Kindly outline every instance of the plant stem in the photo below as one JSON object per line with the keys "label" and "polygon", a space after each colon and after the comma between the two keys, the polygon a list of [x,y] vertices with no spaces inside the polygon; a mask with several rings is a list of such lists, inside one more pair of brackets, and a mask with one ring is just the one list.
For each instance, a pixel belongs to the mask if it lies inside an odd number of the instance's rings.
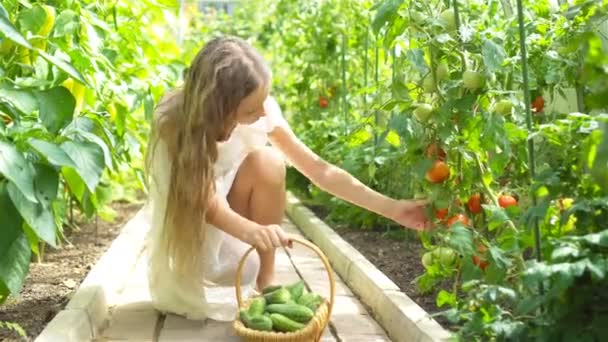
{"label": "plant stem", "polygon": [[[531,104],[528,74],[528,65],[526,47],[526,34],[524,24],[524,17],[522,0],[517,0],[518,20],[520,39],[523,84],[524,92],[524,99],[526,114],[526,123],[529,135],[533,130],[532,123]],[[531,183],[532,183],[535,177],[535,167],[534,140],[528,137],[528,152]],[[535,217],[534,222],[535,250],[536,258],[539,263],[542,259],[541,250],[541,236],[538,221]],[[533,206],[536,206],[537,202],[536,194],[532,193],[532,202]]]}

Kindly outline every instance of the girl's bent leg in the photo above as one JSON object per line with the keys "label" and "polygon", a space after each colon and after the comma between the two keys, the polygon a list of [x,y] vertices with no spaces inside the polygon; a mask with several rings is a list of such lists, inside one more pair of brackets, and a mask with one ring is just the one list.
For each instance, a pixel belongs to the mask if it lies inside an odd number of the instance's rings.
{"label": "girl's bent leg", "polygon": [[[239,169],[232,187],[228,195],[228,201],[232,209],[241,215],[260,224],[281,224],[283,217],[286,203],[285,184],[286,168],[284,160],[277,151],[269,147],[264,147],[249,154]],[[274,250],[267,252],[258,252],[260,259],[260,269],[256,284],[260,290],[272,282],[274,275],[275,254]]]}

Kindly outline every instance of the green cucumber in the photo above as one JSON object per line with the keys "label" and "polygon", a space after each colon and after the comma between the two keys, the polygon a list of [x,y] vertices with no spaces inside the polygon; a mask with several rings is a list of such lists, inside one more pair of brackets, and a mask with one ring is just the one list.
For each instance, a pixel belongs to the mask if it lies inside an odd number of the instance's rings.
{"label": "green cucumber", "polygon": [[289,291],[291,295],[291,298],[297,301],[301,296],[304,292],[305,288],[305,284],[303,280],[300,280],[286,287]]}
{"label": "green cucumber", "polygon": [[271,304],[266,307],[267,312],[281,314],[297,322],[302,323],[306,323],[310,321],[314,316],[314,312],[306,306],[295,304]]}
{"label": "green cucumber", "polygon": [[248,313],[252,316],[262,315],[265,311],[266,304],[266,300],[263,296],[259,296],[257,297],[256,297],[252,300],[248,310]]}
{"label": "green cucumber", "polygon": [[283,315],[276,313],[271,313],[270,317],[272,321],[273,327],[275,330],[283,332],[293,332],[301,329],[305,327],[305,325],[301,323],[296,322]]}
{"label": "green cucumber", "polygon": [[289,291],[287,289],[283,288],[279,288],[279,289],[272,292],[264,295],[267,304],[283,304],[289,302],[291,299],[291,295]]}
{"label": "green cucumber", "polygon": [[281,285],[269,285],[262,289],[262,293],[265,294],[273,292],[281,288],[283,286]]}

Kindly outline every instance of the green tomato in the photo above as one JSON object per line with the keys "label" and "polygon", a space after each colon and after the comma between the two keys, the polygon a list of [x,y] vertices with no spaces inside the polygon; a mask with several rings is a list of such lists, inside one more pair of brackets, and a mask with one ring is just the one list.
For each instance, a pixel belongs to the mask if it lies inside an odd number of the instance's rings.
{"label": "green tomato", "polygon": [[443,26],[449,31],[456,29],[456,23],[454,13],[455,12],[451,9],[447,9],[440,14],[440,21]]}
{"label": "green tomato", "polygon": [[495,104],[494,109],[497,113],[504,116],[509,115],[511,114],[513,106],[512,102],[508,100],[501,100]]}
{"label": "green tomato", "polygon": [[428,269],[428,268],[432,266],[433,262],[433,256],[432,252],[427,252],[423,255],[422,259],[422,263],[424,267]]}
{"label": "green tomato", "polygon": [[449,76],[449,68],[446,61],[444,60],[440,62],[436,69],[436,76],[438,80],[444,80],[448,78]]}
{"label": "green tomato", "polygon": [[485,79],[483,75],[481,73],[474,71],[473,71],[468,70],[463,73],[463,84],[465,88],[473,90],[479,89],[485,85]]}
{"label": "green tomato", "polygon": [[453,249],[445,247],[439,247],[432,252],[433,254],[433,259],[438,262],[438,263],[444,267],[449,267],[453,266],[456,262],[457,261],[457,257],[456,253]]}
{"label": "green tomato", "polygon": [[424,123],[424,122],[428,121],[429,118],[433,110],[433,107],[429,104],[421,104],[414,110],[414,114],[419,121]]}
{"label": "green tomato", "polygon": [[430,74],[424,78],[423,83],[423,88],[424,92],[428,93],[432,93],[435,92],[436,88],[436,84],[432,76]]}
{"label": "green tomato", "polygon": [[425,16],[420,12],[413,10],[410,13],[410,17],[412,22],[419,25],[424,23],[425,19]]}

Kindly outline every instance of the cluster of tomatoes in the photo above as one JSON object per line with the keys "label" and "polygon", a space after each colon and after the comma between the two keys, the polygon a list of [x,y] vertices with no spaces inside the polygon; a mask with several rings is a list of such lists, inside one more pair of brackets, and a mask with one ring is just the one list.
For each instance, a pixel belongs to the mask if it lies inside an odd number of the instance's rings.
{"label": "cluster of tomatoes", "polygon": [[[447,153],[435,143],[431,143],[426,150],[426,156],[434,161],[432,166],[427,171],[425,177],[427,181],[435,184],[442,183],[450,178],[450,170],[446,162]],[[458,223],[467,226],[471,226],[471,221],[465,214],[461,213],[456,214],[450,217],[448,208],[435,208],[435,217],[443,225],[449,228]],[[442,265],[447,266],[452,264],[452,253],[455,257],[455,252],[449,248],[439,247],[433,251],[429,252],[423,256],[423,263],[426,267],[435,260],[439,261]],[[471,195],[466,204],[470,213],[474,215],[482,214],[483,210],[482,205],[484,201],[480,193],[476,193]],[[476,246],[478,254],[473,256],[473,263],[482,270],[485,270],[489,264],[486,257],[487,247],[480,243]],[[510,195],[504,194],[498,197],[498,203],[500,207],[505,208],[513,206],[517,206],[518,202],[516,198]]]}

